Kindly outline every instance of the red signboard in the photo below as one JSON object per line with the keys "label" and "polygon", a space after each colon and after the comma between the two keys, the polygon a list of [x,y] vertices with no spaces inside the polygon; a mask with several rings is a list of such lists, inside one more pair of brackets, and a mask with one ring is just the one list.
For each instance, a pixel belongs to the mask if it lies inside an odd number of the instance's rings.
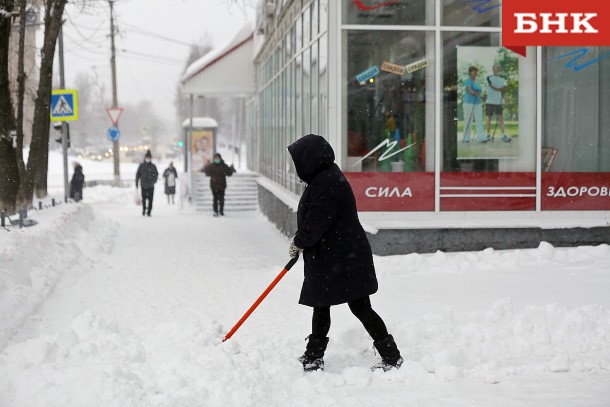
{"label": "red signboard", "polygon": [[359,211],[434,211],[434,173],[401,173],[379,172],[349,172],[344,174],[350,183],[356,198],[357,206]]}
{"label": "red signboard", "polygon": [[518,53],[525,55],[525,46],[601,46],[610,45],[610,2],[602,0],[581,0],[577,1],[559,0],[510,0],[502,2],[502,45]]}
{"label": "red signboard", "polygon": [[519,172],[485,172],[483,173],[441,173],[440,192],[440,211],[521,211],[536,210],[536,174]]}
{"label": "red signboard", "polygon": [[542,174],[542,210],[610,210],[610,173],[585,173],[549,172]]}
{"label": "red signboard", "polygon": [[[536,174],[532,172],[520,172],[450,173],[443,172],[441,176],[440,187],[440,211],[534,211],[536,207]],[[434,211],[435,196],[434,173],[349,172],[345,174],[353,189],[359,211]],[[560,173],[542,172],[541,206],[542,211],[565,210],[610,210],[610,173]]]}

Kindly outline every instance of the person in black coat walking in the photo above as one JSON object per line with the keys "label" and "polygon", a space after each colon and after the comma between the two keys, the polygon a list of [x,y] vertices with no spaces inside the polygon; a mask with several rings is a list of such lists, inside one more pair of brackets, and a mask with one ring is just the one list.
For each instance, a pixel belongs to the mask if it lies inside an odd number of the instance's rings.
{"label": "person in black coat walking", "polygon": [[224,198],[226,187],[226,176],[232,176],[236,171],[233,165],[229,166],[224,162],[220,154],[215,153],[213,162],[204,167],[202,171],[208,176],[211,177],[210,184],[213,196],[213,206],[214,216],[224,216]]}
{"label": "person in black coat walking", "polygon": [[168,168],[164,170],[163,176],[165,180],[165,193],[167,196],[168,204],[170,204],[170,196],[172,205],[175,203],[174,199],[176,188],[176,180],[178,176],[176,168],[173,166],[173,162],[170,162]]}
{"label": "person in black coat walking", "polygon": [[302,251],[304,260],[304,278],[299,303],[313,308],[312,329],[304,355],[299,358],[306,371],[324,369],[323,357],[328,341],[327,335],[330,328],[330,306],[346,303],[374,340],[374,344],[383,360],[372,368],[387,370],[400,367],[403,361],[393,338],[388,332],[383,320],[372,308],[369,296],[377,292],[378,288],[371,248],[364,230],[358,219],[355,198],[350,185],[339,168],[334,162],[335,156],[330,144],[321,136],[309,134],[288,146],[297,174],[307,185],[299,202],[297,214],[297,232],[290,244],[289,255],[296,258]]}
{"label": "person in black coat walking", "polygon": [[73,162],[74,170],[73,176],[70,183],[69,196],[72,199],[76,202],[79,202],[83,197],[82,193],[84,184],[84,175],[82,170],[82,166],[77,162]]}
{"label": "person in black coat walking", "polygon": [[158,178],[158,171],[155,165],[151,161],[151,152],[149,149],[146,153],[144,162],[139,165],[136,175],[135,185],[137,190],[139,182],[141,181],[142,204],[143,208],[142,215],[148,215],[150,218],[153,203],[154,191],[154,186]]}

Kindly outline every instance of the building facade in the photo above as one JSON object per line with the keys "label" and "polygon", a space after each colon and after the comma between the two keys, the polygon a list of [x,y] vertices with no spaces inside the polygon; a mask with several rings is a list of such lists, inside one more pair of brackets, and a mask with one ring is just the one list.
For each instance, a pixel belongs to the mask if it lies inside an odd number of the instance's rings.
{"label": "building facade", "polygon": [[255,36],[256,95],[247,103],[248,167],[264,176],[259,188],[261,210],[287,234],[294,233],[294,221],[288,220],[305,185],[299,182],[285,147],[302,135],[314,132],[327,138],[335,150],[337,161],[352,185],[362,220],[377,254],[443,250],[469,250],[485,248],[536,247],[543,239],[559,246],[610,242],[610,47],[528,47],[526,58],[501,47],[501,9],[499,1],[448,0],[380,1],[281,0],[261,2]]}

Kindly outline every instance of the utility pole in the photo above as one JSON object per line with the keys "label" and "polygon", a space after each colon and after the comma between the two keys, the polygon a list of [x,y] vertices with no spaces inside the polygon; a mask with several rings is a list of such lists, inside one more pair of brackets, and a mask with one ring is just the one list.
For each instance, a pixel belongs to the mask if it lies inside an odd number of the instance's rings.
{"label": "utility pole", "polygon": [[[64,175],[64,202],[67,202],[69,195],[68,168],[68,159],[67,154],[69,134],[69,124],[64,120],[61,127],[63,157]],[[60,88],[65,89],[64,55],[63,36],[63,21],[60,27],[58,42],[59,48],[59,58]]]}
{"label": "utility pole", "polygon": [[[115,30],[114,21],[113,4],[114,0],[108,0],[110,7],[110,19],[111,41],[111,62],[112,84],[112,108],[118,108],[117,93],[116,66],[115,39]],[[120,156],[119,141],[117,140],[113,142],[114,179],[114,186],[120,186]],[[118,121],[115,126],[118,128]]]}

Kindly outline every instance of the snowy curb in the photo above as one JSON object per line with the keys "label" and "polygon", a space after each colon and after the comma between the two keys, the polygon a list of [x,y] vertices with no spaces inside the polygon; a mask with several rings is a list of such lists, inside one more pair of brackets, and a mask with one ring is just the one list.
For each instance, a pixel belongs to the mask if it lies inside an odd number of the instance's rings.
{"label": "snowy curb", "polygon": [[[4,348],[9,340],[23,323],[40,305],[50,295],[57,283],[65,273],[79,263],[86,262],[81,250],[88,245],[95,245],[98,251],[109,252],[111,248],[111,240],[118,226],[112,222],[96,219],[91,207],[85,203],[77,205],[63,205],[55,211],[40,212],[36,214],[38,219],[45,219],[39,225],[32,229],[13,230],[9,236],[4,236],[3,241],[7,242],[0,251],[0,310],[0,349]],[[95,229],[95,234],[89,233]]]}

